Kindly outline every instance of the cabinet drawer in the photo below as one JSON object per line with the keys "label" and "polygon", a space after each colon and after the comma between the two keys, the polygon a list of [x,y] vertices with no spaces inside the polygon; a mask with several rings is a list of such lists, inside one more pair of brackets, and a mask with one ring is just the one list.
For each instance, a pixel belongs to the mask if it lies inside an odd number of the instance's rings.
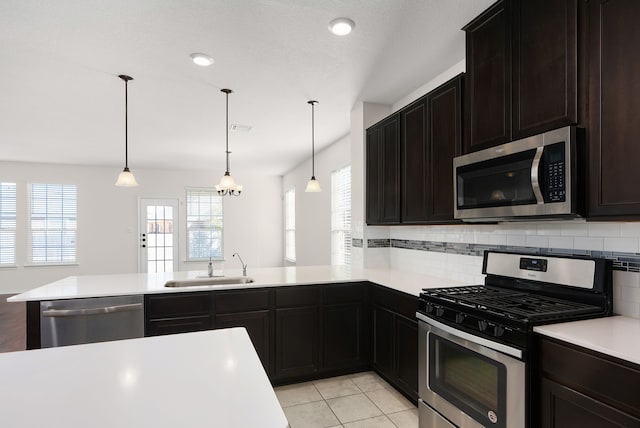
{"label": "cabinet drawer", "polygon": [[238,290],[219,292],[215,293],[215,313],[218,314],[245,312],[268,309],[269,303],[269,290],[264,289],[260,290]]}
{"label": "cabinet drawer", "polygon": [[362,283],[358,283],[356,284],[336,284],[324,286],[324,304],[356,303],[362,302],[364,299],[364,288]]}
{"label": "cabinet drawer", "polygon": [[314,306],[319,304],[319,286],[294,286],[290,287],[277,288],[275,291],[275,303],[277,308],[307,306]]}
{"label": "cabinet drawer", "polygon": [[152,295],[145,296],[145,310],[147,319],[175,317],[175,316],[208,315],[210,306],[210,293],[183,293]]}
{"label": "cabinet drawer", "polygon": [[186,317],[174,318],[151,320],[146,323],[146,329],[145,336],[153,336],[169,334],[184,333],[206,330],[210,328],[209,315],[202,315],[204,316]]}
{"label": "cabinet drawer", "polygon": [[418,297],[401,292],[378,286],[373,286],[371,293],[371,300],[373,304],[381,306],[406,317],[414,320],[418,305]]}
{"label": "cabinet drawer", "polygon": [[560,343],[546,339],[542,339],[540,349],[541,354],[540,361],[543,375],[599,400],[611,406],[622,410],[636,416],[640,416],[640,366],[625,362],[611,359],[607,356],[586,350],[582,350],[564,343]]}

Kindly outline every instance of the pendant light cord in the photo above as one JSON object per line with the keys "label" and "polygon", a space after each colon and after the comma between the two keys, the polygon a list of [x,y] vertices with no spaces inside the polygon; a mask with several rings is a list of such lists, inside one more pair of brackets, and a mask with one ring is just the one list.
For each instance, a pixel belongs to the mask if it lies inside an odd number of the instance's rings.
{"label": "pendant light cord", "polygon": [[124,78],[125,82],[125,169],[128,169],[128,80]]}
{"label": "pendant light cord", "polygon": [[226,94],[226,175],[230,174],[229,173],[229,155],[228,144],[229,122],[229,94],[233,92],[232,90],[228,89],[221,89],[223,90],[220,90]]}
{"label": "pendant light cord", "polygon": [[315,178],[315,152],[314,131],[315,127],[314,122],[314,106],[319,102],[317,101],[312,100],[307,102],[311,105],[312,111],[312,178]]}

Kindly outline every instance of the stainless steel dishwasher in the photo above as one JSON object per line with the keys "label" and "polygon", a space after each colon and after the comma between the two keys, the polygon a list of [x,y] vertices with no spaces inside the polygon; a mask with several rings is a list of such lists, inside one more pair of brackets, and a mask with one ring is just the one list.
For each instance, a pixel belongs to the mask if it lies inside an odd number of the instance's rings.
{"label": "stainless steel dishwasher", "polygon": [[143,296],[118,296],[94,298],[45,301],[40,302],[41,344],[42,348],[142,337],[144,336],[144,313]]}

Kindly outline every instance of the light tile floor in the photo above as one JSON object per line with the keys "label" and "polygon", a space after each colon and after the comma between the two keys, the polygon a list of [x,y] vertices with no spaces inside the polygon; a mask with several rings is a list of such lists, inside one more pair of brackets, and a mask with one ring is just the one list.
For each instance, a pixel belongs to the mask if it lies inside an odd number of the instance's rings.
{"label": "light tile floor", "polygon": [[374,372],[365,372],[355,374],[283,386],[274,388],[291,428],[418,428],[418,412],[416,406],[394,389]]}

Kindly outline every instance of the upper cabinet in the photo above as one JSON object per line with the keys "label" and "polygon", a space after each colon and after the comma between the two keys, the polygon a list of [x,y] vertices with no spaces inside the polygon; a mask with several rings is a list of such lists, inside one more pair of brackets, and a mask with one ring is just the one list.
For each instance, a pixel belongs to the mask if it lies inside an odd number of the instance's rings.
{"label": "upper cabinet", "polygon": [[453,179],[452,162],[454,157],[461,154],[462,135],[461,128],[463,75],[461,74],[367,130],[366,195],[367,224],[412,224],[453,223]]}
{"label": "upper cabinet", "polygon": [[578,122],[578,9],[577,0],[500,0],[463,29],[466,33],[466,55],[467,77],[465,105],[465,129],[464,152],[466,153],[494,146]]}
{"label": "upper cabinet", "polygon": [[636,0],[596,0],[590,2],[588,7],[589,23],[589,113],[588,144],[589,148],[588,201],[589,216],[598,219],[640,219],[640,141],[640,122],[637,117],[640,94],[640,57],[632,52],[640,45],[640,3]]}

